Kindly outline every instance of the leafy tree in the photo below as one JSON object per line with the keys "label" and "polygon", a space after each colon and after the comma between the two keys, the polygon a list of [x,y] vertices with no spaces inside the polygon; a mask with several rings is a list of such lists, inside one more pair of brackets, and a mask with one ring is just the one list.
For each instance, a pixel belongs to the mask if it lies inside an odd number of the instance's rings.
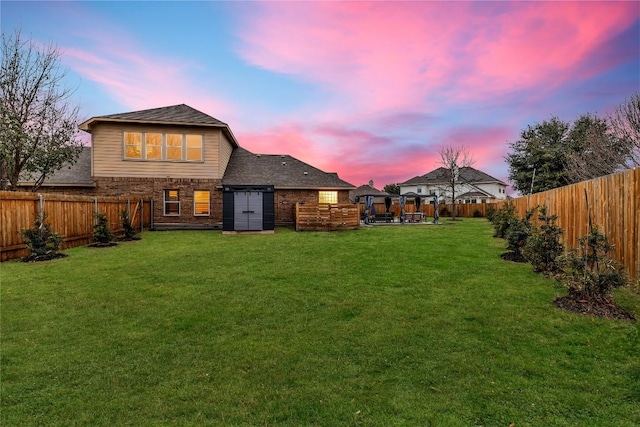
{"label": "leafy tree", "polygon": [[567,138],[569,134],[569,123],[562,121],[556,117],[552,117],[549,121],[544,121],[533,126],[529,125],[521,134],[520,139],[510,143],[511,152],[506,157],[509,168],[509,179],[513,184],[513,188],[522,194],[531,194],[559,187],[568,184],[565,169],[565,154],[568,148]]}
{"label": "leafy tree", "polygon": [[471,155],[464,146],[443,146],[440,151],[440,163],[445,171],[445,177],[446,183],[445,193],[451,196],[452,204],[451,216],[454,220],[457,214],[456,203],[456,195],[457,191],[464,182],[459,173],[460,169],[464,167],[470,167],[475,163]]}
{"label": "leafy tree", "polygon": [[385,185],[383,190],[388,193],[391,194],[400,194],[400,186],[397,184],[389,184]]}
{"label": "leafy tree", "polygon": [[3,32],[1,43],[2,55],[0,59],[0,189],[16,189],[19,179],[33,179],[34,185],[31,191],[36,191],[47,177],[64,166],[75,163],[82,148],[82,143],[78,137],[77,120],[79,108],[69,102],[73,91],[63,85],[67,71],[60,69],[60,53],[54,46],[42,47],[30,40],[22,40],[20,31],[16,31],[12,36],[6,36]]}
{"label": "leafy tree", "polygon": [[628,145],[622,143],[611,131],[607,120],[590,115],[582,115],[574,124],[569,134],[569,142],[571,149],[566,155],[566,175],[569,183],[584,181],[613,173],[626,168],[627,159],[630,151]]}

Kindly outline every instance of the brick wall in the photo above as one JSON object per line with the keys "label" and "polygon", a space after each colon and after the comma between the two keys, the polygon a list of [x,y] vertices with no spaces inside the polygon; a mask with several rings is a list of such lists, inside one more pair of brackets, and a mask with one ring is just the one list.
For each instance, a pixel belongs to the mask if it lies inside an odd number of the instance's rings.
{"label": "brick wall", "polygon": [[[295,224],[295,207],[296,203],[310,203],[317,204],[319,195],[317,190],[288,190],[276,189],[274,194],[275,210],[275,224]],[[348,190],[338,191],[338,204],[350,203],[349,199]]]}
{"label": "brick wall", "polygon": [[[217,188],[221,180],[211,179],[189,179],[133,178],[95,177],[96,185],[95,195],[137,197],[154,200],[154,223],[181,223],[208,224],[222,222],[222,191]],[[163,211],[164,189],[179,190],[180,210],[180,216],[165,216]],[[194,190],[210,190],[210,216],[194,216],[194,205],[193,194]]]}

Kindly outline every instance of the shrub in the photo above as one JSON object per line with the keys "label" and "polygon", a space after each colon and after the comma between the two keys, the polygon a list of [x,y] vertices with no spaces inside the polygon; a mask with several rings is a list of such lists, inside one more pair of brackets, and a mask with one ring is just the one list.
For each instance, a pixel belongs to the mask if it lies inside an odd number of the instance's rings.
{"label": "shrub", "polygon": [[103,244],[107,244],[113,241],[114,236],[109,226],[109,223],[105,213],[96,213],[96,218],[97,222],[94,226],[93,237],[95,242]]}
{"label": "shrub", "polygon": [[136,231],[132,225],[129,213],[127,209],[123,209],[120,213],[121,224],[124,231],[124,238],[128,240],[134,239],[136,235]]}
{"label": "shrub", "polygon": [[451,216],[451,214],[449,210],[446,206],[443,206],[440,210],[440,216],[442,217],[446,217]]}
{"label": "shrub", "polygon": [[490,206],[487,208],[486,215],[487,219],[491,222],[492,222],[496,212],[496,210],[494,206]]}
{"label": "shrub", "polygon": [[500,209],[495,212],[492,222],[494,227],[495,232],[494,237],[505,238],[508,227],[509,229],[510,222],[513,222],[517,217],[515,213],[515,205],[508,200]]}
{"label": "shrub", "polygon": [[479,211],[481,210],[475,209],[473,213],[473,217],[475,218],[479,218],[482,217],[482,213]]}
{"label": "shrub", "polygon": [[526,261],[522,253],[522,250],[526,243],[528,238],[532,235],[532,228],[531,219],[537,208],[533,208],[527,211],[524,218],[520,218],[515,215],[507,219],[507,227],[504,232],[508,245],[507,249],[511,251],[509,258],[514,261],[522,262]]}
{"label": "shrub", "polygon": [[570,297],[577,299],[583,299],[608,296],[613,289],[627,284],[628,280],[624,270],[619,263],[607,256],[613,248],[605,235],[601,233],[597,227],[591,227],[588,235],[581,237],[577,248],[573,248],[569,253],[561,257],[563,271],[559,279],[567,289]]}
{"label": "shrub", "polygon": [[533,228],[532,234],[526,242],[522,250],[523,255],[532,265],[535,272],[540,272],[550,277],[555,275],[561,271],[560,267],[558,263],[558,258],[564,253],[564,247],[560,240],[563,233],[563,229],[556,225],[557,215],[549,215],[545,206],[539,207],[538,219],[542,225]]}
{"label": "shrub", "polygon": [[32,228],[21,230],[21,235],[25,240],[27,248],[33,258],[50,256],[58,253],[61,244],[63,240],[62,236],[51,231],[51,225],[44,222],[44,216],[41,221],[37,217]]}

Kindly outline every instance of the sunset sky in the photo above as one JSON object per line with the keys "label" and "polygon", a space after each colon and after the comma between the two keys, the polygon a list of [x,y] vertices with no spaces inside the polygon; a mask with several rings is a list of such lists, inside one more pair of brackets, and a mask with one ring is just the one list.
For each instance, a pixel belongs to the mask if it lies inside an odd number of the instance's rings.
{"label": "sunset sky", "polygon": [[21,27],[23,36],[42,44],[54,43],[60,49],[62,66],[68,69],[68,85],[77,89],[74,96],[82,111],[81,118],[185,103],[229,124],[242,147],[262,154],[288,154],[328,172],[338,172],[341,178],[357,186],[373,180],[377,188],[427,173],[438,166],[440,148],[445,145],[465,145],[476,160],[475,167],[506,182],[509,168],[503,158],[524,127],[555,116],[571,122],[584,112],[605,116],[633,93],[640,91],[640,2],[299,2],[214,2],[118,1],[18,2],[0,1],[1,29],[6,34]]}

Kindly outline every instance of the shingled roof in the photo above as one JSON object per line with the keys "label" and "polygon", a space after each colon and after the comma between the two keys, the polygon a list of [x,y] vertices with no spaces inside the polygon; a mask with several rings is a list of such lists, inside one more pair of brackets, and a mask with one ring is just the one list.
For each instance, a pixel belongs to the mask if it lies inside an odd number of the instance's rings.
{"label": "shingled roof", "polygon": [[[83,147],[76,162],[73,165],[67,164],[44,180],[42,186],[68,187],[95,187],[95,182],[91,176],[91,147]],[[33,185],[33,179],[19,180],[19,186],[29,186]]]}
{"label": "shingled roof", "polygon": [[349,190],[356,187],[351,184],[340,179],[336,173],[328,173],[316,168],[289,155],[274,155],[254,154],[242,148],[235,148],[232,154],[222,181],[222,185],[272,185],[277,189],[314,189],[337,190]]}
{"label": "shingled roof", "polygon": [[238,147],[238,143],[227,124],[215,118],[184,104],[170,106],[108,115],[94,117],[80,124],[79,128],[90,133],[93,125],[100,122],[112,122],[150,124],[165,124],[185,126],[198,126],[222,128],[228,135],[234,145]]}
{"label": "shingled roof", "polygon": [[[448,182],[448,169],[441,167],[424,175],[414,177],[407,181],[400,184],[405,186],[409,185],[426,184],[434,185],[443,184]],[[463,167],[459,169],[459,175],[462,181],[470,184],[489,183],[499,183],[505,185],[505,183],[483,172],[471,167]]]}

